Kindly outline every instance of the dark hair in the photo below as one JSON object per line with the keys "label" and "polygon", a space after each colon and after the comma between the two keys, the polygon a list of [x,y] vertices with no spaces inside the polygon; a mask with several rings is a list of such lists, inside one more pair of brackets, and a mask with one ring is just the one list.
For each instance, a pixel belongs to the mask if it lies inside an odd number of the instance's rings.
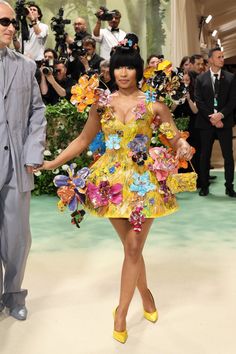
{"label": "dark hair", "polygon": [[82,44],[85,45],[92,45],[93,49],[94,48],[96,47],[96,43],[95,39],[90,36],[86,36],[82,41]]}
{"label": "dark hair", "polygon": [[204,57],[200,54],[195,54],[191,56],[190,59],[190,63],[193,64],[195,63],[195,60],[198,60],[203,58]]}
{"label": "dark hair", "polygon": [[111,11],[115,13],[115,17],[117,17],[121,18],[121,14],[119,10],[115,9]]}
{"label": "dark hair", "polygon": [[179,67],[182,68],[185,63],[189,60],[190,60],[190,57],[188,56],[184,56],[181,61]]}
{"label": "dark hair", "polygon": [[215,47],[209,50],[208,57],[209,58],[211,58],[214,52],[218,51],[222,51],[221,47],[217,46],[218,47]]}
{"label": "dark hair", "polygon": [[44,54],[48,52],[54,53],[53,54],[55,60],[58,59],[58,55],[56,51],[55,50],[50,48],[46,48],[44,51]]}
{"label": "dark hair", "polygon": [[147,58],[147,63],[149,66],[149,63],[153,57],[154,58],[163,59],[164,57],[164,55],[160,54],[162,55],[156,54],[152,54],[148,56],[150,57]]}
{"label": "dark hair", "polygon": [[29,7],[33,7],[37,8],[39,16],[40,17],[38,17],[40,21],[43,16],[42,12],[39,6],[34,3],[36,2],[31,1],[25,4]]}
{"label": "dark hair", "polygon": [[136,49],[126,47],[118,46],[115,50],[111,57],[110,62],[110,75],[112,80],[115,81],[114,72],[115,69],[122,67],[130,67],[135,69],[136,71],[136,77],[137,83],[142,79],[143,75],[143,61],[139,53]]}

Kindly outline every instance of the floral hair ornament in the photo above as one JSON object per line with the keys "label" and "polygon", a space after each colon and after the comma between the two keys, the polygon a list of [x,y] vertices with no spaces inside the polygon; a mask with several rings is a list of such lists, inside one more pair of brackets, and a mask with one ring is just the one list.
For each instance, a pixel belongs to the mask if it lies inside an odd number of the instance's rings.
{"label": "floral hair ornament", "polygon": [[72,104],[77,106],[78,113],[79,112],[83,112],[86,108],[99,100],[99,91],[97,91],[97,89],[99,85],[99,77],[96,73],[89,78],[89,76],[87,75],[82,75],[76,85],[72,86],[71,91],[72,95],[70,100]]}
{"label": "floral hair ornament", "polygon": [[133,41],[130,39],[124,38],[123,40],[119,41],[118,45],[116,46],[118,47],[122,47],[124,49],[128,50],[132,48],[133,48]]}
{"label": "floral hair ornament", "polygon": [[[69,176],[63,175],[57,175],[54,179],[54,184],[58,189],[57,194],[61,200],[58,203],[58,207],[60,211],[64,211],[67,205],[69,209],[72,213],[71,215],[72,217],[72,223],[77,224],[79,219],[75,216],[79,214],[78,205],[80,204],[84,204],[85,200],[86,186],[86,180],[90,173],[90,170],[86,167],[83,168],[76,173],[75,173],[74,169],[72,164],[67,170]],[[85,212],[84,213],[80,211],[82,216],[84,216]],[[77,218],[73,221],[73,218]]]}

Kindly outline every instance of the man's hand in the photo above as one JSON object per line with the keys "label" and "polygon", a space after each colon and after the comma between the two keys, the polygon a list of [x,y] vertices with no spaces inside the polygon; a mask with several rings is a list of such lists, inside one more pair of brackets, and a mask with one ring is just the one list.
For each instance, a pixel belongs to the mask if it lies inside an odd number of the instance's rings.
{"label": "man's hand", "polygon": [[219,112],[209,115],[211,124],[214,126],[218,127],[216,128],[221,128],[223,127],[223,123],[222,121],[223,115]]}

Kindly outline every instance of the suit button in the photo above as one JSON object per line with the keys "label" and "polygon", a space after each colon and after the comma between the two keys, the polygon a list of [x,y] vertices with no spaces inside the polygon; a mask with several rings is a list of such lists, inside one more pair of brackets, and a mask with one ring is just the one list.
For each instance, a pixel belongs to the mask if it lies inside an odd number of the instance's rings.
{"label": "suit button", "polygon": [[6,123],[8,126],[9,123],[7,119]]}
{"label": "suit button", "polygon": [[3,99],[7,99],[7,95],[3,97],[5,98]]}
{"label": "suit button", "polygon": [[4,150],[8,150],[9,149],[8,146],[4,146]]}

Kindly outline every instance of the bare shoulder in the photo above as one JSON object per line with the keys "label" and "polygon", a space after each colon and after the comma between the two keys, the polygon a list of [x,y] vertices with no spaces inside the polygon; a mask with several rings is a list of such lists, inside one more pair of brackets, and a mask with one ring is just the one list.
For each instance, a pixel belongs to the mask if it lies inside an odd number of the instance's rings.
{"label": "bare shoulder", "polygon": [[169,110],[167,106],[166,105],[166,104],[160,102],[157,102],[153,103],[153,113],[157,115],[166,114],[164,113],[169,112]]}

